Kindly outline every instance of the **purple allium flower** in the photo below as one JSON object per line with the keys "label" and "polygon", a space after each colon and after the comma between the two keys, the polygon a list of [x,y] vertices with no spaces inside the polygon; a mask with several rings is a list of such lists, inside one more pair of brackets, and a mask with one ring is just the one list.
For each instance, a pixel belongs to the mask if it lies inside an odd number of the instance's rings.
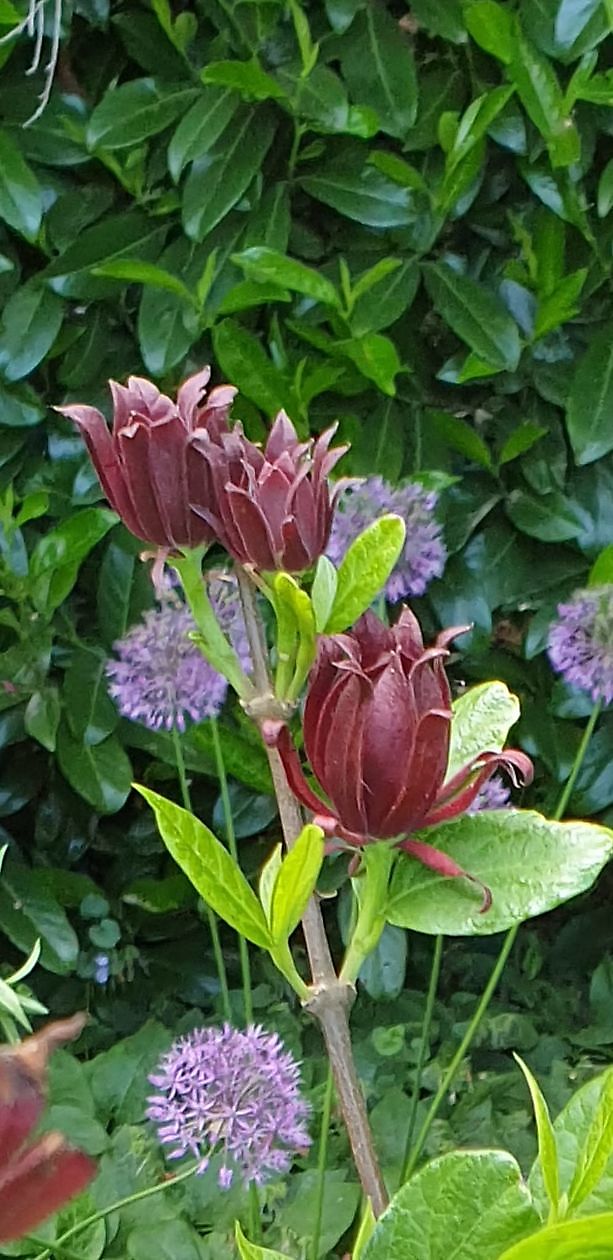
{"label": "purple allium flower", "polygon": [[242,1031],[225,1024],[222,1028],[199,1028],[175,1041],[149,1079],[158,1092],[148,1099],[147,1117],[157,1126],[160,1143],[172,1147],[169,1158],[180,1158],[191,1152],[200,1161],[199,1172],[204,1172],[213,1153],[222,1152],[224,1161],[218,1177],[221,1189],[229,1188],[236,1167],[245,1183],[260,1184],[290,1169],[293,1154],[311,1145],[306,1123],[310,1108],[299,1092],[299,1066],[276,1034],[266,1032],[257,1025]]}
{"label": "purple allium flower", "polygon": [[577,591],[568,603],[558,605],[558,619],[550,629],[548,644],[549,657],[554,670],[562,674],[568,684],[589,693],[594,702],[602,701],[608,704],[613,700],[613,583]]}
{"label": "purple allium flower", "polygon": [[[123,716],[142,723],[149,728],[184,731],[187,719],[197,722],[217,715],[223,706],[227,692],[227,682],[206,660],[196,643],[189,636],[197,629],[190,613],[183,605],[167,600],[159,609],[148,611],[141,622],[113,645],[118,658],[107,662],[106,672],[110,680],[109,691]],[[217,576],[210,581],[211,601],[222,628],[229,636],[245,670],[251,667],[246,634],[235,577],[226,574]]]}
{"label": "purple allium flower", "polygon": [[483,785],[474,801],[467,809],[466,813],[475,813],[487,810],[498,810],[508,808],[510,804],[510,789],[499,776],[495,775]]}
{"label": "purple allium flower", "polygon": [[408,596],[422,595],[433,578],[442,576],[447,556],[441,528],[434,514],[438,496],[415,481],[394,487],[379,476],[371,476],[361,483],[347,488],[341,496],[334,515],[331,534],[326,553],[337,566],[343,558],[349,546],[366,527],[383,514],[394,513],[400,516],[406,523],[406,539],[402,553],[385,587],[385,596],[394,603]]}

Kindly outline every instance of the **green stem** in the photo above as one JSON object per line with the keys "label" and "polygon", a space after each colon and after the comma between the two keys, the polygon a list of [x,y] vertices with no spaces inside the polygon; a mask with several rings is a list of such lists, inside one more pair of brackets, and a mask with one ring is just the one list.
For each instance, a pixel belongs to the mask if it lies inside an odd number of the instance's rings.
{"label": "green stem", "polygon": [[[210,724],[217,775],[220,783],[220,791],[226,831],[230,853],[238,866],[238,852],[230,797],[228,787],[228,783],[218,725],[216,718],[211,718]],[[253,1006],[250,961],[247,943],[242,935],[238,934],[239,949],[242,979],[245,1022],[248,1024],[253,1022]]]}
{"label": "green stem", "polygon": [[327,1078],[324,1097],[318,1152],[317,1175],[317,1192],[312,1241],[312,1260],[318,1260],[323,1215],[325,1184],[327,1165],[327,1154],[334,1086],[333,1070],[328,1066]]}
{"label": "green stem", "polygon": [[[238,867],[238,850],[234,825],[232,808],[225,765],[217,720],[214,716],[210,722],[217,775],[219,780],[226,835],[230,852],[235,863]],[[242,981],[245,1024],[253,1024],[253,1007],[251,973],[248,945],[242,934],[238,933],[238,942]],[[257,1186],[254,1181],[249,1184],[250,1221],[251,1235],[254,1242],[261,1243],[262,1236],[260,1203]]]}
{"label": "green stem", "polygon": [[74,1225],[44,1250],[34,1257],[34,1260],[47,1260],[54,1253],[57,1247],[58,1252],[70,1239],[109,1215],[166,1190],[186,1180],[194,1174],[200,1164],[196,1160],[192,1165],[178,1174],[155,1185],[133,1193],[97,1211]]}
{"label": "green stem", "polygon": [[507,934],[494,968],[473,1016],[457,1050],[453,1057],[449,1066],[440,1083],[418,1135],[417,1139],[403,1170],[403,1182],[409,1178],[414,1170],[440,1106],[469,1048],[485,1014],[505,966],[516,937],[519,925],[515,925]]}
{"label": "green stem", "polygon": [[365,960],[377,946],[385,924],[385,912],[390,874],[396,855],[390,846],[381,843],[364,848],[362,855],[360,874],[351,881],[358,907],[357,917],[340,973],[339,978],[349,984],[354,984]]}
{"label": "green stem", "polygon": [[208,596],[202,572],[203,549],[186,551],[181,557],[174,557],[172,563],[180,577],[188,604],[197,627],[203,652],[209,661],[229,682],[238,695],[244,700],[252,694],[253,689],[232,646],[222,631]]}
{"label": "green stem", "polygon": [[[521,925],[517,924],[511,928],[505,936],[501,950],[487,985],[480,999],[472,1019],[430,1105],[429,1110],[419,1133],[414,1147],[405,1163],[402,1181],[407,1180],[414,1171],[435,1118],[451,1083],[480,1026],[502,974]],[[594,707],[587,723],[567,781],[560,796],[552,819],[557,822],[562,818],[576,782],[601,710],[601,705],[599,701]]]}
{"label": "green stem", "polygon": [[[211,938],[221,996],[223,1014],[226,1021],[231,1022],[231,1008],[226,969],[216,916],[209,906],[205,906],[207,920]],[[176,727],[172,727],[172,734],[176,764],[181,792],[182,801],[185,809],[193,813],[189,786],[180,735]]]}
{"label": "green stem", "polygon": [[431,1027],[436,995],[440,974],[444,939],[442,935],[438,935],[435,939],[435,944],[430,973],[429,984],[420,1039],[406,1140],[400,1182],[400,1186],[406,1180],[419,1102],[423,1072],[429,1047]]}
{"label": "green stem", "polygon": [[562,792],[555,812],[553,816],[555,820],[561,819],[565,812],[581,768],[594,730],[601,711],[601,703],[597,702],[594,707],[587,723],[572,766],[571,771]]}

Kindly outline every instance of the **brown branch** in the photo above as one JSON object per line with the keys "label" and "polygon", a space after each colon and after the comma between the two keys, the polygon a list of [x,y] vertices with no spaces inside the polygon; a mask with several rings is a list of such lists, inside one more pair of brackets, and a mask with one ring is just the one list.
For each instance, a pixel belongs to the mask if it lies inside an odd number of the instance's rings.
{"label": "brown branch", "polygon": [[[336,974],[318,901],[314,897],[309,901],[302,923],[312,976],[311,996],[304,1007],[319,1021],[333,1073],[337,1095],[363,1191],[370,1201],[376,1218],[388,1205],[388,1197],[375,1151],[364,1098],[354,1062],[349,1027],[349,1013],[355,997],[355,988],[340,981]],[[272,692],[266,648],[260,619],[256,609],[253,586],[247,574],[239,569],[238,576],[246,628],[252,657],[254,680],[258,696],[255,701],[255,713],[250,703],[249,711],[263,719],[271,714],[265,711],[268,698],[272,711],[278,704]],[[266,747],[286,845],[290,849],[304,826],[299,806],[289,788],[277,749]]]}

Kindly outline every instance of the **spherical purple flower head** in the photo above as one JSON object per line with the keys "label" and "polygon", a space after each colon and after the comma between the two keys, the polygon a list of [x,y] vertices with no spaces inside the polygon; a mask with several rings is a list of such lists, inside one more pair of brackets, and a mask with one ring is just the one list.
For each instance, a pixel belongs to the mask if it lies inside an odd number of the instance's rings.
{"label": "spherical purple flower head", "polygon": [[465,812],[471,814],[487,810],[498,810],[510,807],[510,789],[499,776],[495,775],[483,785],[475,799]]}
{"label": "spherical purple flower head", "polygon": [[171,1147],[170,1158],[180,1158],[190,1153],[200,1161],[198,1172],[204,1172],[213,1153],[222,1152],[224,1161],[218,1177],[221,1189],[229,1188],[236,1167],[245,1185],[260,1184],[290,1169],[293,1154],[311,1145],[306,1123],[310,1108],[299,1092],[300,1078],[299,1067],[278,1036],[253,1025],[242,1031],[225,1024],[222,1028],[200,1028],[177,1040],[149,1079],[158,1092],[148,1099],[147,1117],[157,1126],[160,1143]]}
{"label": "spherical purple flower head", "polygon": [[117,658],[107,662],[106,673],[110,680],[109,691],[123,716],[142,723],[151,730],[185,730],[187,719],[198,722],[218,714],[226,698],[227,682],[206,660],[198,647],[189,637],[196,629],[191,613],[182,606],[167,604],[158,609],[148,611],[141,622],[113,645]]}
{"label": "spherical purple flower head", "polygon": [[594,701],[609,704],[613,699],[613,583],[576,592],[568,603],[558,605],[558,618],[549,631],[548,652],[553,669],[562,674],[568,684],[589,693]]}
{"label": "spherical purple flower head", "polygon": [[408,596],[422,595],[431,581],[443,573],[447,556],[440,525],[434,514],[437,502],[437,495],[416,482],[408,482],[395,488],[379,476],[371,476],[361,483],[347,488],[341,496],[334,515],[331,534],[326,554],[337,565],[341,562],[349,546],[364,529],[383,514],[394,513],[402,517],[406,525],[406,538],[402,553],[385,587],[385,595],[390,602],[396,602]]}

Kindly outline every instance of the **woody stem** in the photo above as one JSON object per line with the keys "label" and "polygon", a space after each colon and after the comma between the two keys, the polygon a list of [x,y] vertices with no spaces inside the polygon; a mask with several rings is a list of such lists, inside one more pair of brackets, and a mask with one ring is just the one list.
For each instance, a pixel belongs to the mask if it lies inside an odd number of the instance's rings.
{"label": "woody stem", "polygon": [[[375,1152],[364,1099],[354,1061],[349,1028],[349,1013],[355,997],[354,987],[337,978],[319,905],[314,896],[308,903],[302,922],[312,978],[310,996],[304,1005],[320,1024],[335,1082],[336,1092],[364,1193],[370,1201],[376,1218],[387,1207],[388,1197]],[[238,576],[246,628],[250,646],[257,700],[264,702],[268,696],[274,705],[263,630],[255,602],[252,584],[247,574],[239,569]],[[266,747],[286,846],[291,848],[304,826],[300,809],[288,785],[277,749]],[[266,716],[262,706],[261,719]]]}

